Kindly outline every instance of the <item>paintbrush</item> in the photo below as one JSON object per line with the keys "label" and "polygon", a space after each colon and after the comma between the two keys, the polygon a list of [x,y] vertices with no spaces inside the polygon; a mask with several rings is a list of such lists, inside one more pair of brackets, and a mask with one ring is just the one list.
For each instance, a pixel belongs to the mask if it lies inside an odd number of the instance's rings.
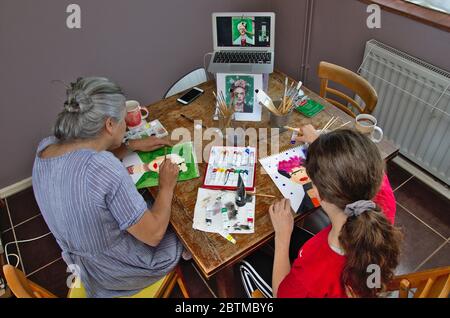
{"label": "paintbrush", "polygon": [[247,194],[254,196],[264,197],[276,199],[277,197],[273,195],[263,194],[261,194],[253,192],[247,192]]}
{"label": "paintbrush", "polygon": [[320,133],[321,135],[323,132],[329,125],[334,119],[335,117],[333,116],[324,126],[321,130]]}
{"label": "paintbrush", "polygon": [[286,102],[287,89],[288,83],[288,78],[286,75],[284,85],[284,91],[282,103],[282,112],[280,113],[284,113],[284,109]]}
{"label": "paintbrush", "polygon": [[[180,116],[188,120],[193,123],[195,123],[194,119],[191,118],[183,114],[180,114]],[[204,129],[208,129],[209,128],[204,125],[202,123],[201,125]]]}
{"label": "paintbrush", "polygon": [[345,123],[338,127],[334,129],[333,130],[333,131],[338,129],[342,128],[351,123],[351,121],[349,121]]}
{"label": "paintbrush", "polygon": [[299,128],[295,128],[288,126],[284,126],[284,128],[288,130],[297,132],[301,134],[301,130]]}
{"label": "paintbrush", "polygon": [[255,91],[258,102],[265,107],[271,112],[277,115],[280,115],[279,111],[274,105],[272,100],[264,91],[256,89]]}

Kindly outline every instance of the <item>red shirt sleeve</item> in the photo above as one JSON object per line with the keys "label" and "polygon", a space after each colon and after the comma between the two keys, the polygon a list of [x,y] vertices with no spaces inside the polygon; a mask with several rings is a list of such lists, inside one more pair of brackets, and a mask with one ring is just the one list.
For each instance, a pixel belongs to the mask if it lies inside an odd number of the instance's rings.
{"label": "red shirt sleeve", "polygon": [[396,202],[392,188],[388,179],[386,173],[383,178],[382,184],[380,189],[376,196],[375,195],[374,202],[380,206],[388,220],[394,225],[396,210]]}

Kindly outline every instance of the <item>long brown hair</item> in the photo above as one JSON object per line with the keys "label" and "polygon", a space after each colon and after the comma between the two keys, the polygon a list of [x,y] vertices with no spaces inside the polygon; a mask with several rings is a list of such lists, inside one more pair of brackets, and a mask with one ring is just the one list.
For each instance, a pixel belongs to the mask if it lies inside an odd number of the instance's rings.
{"label": "long brown hair", "polygon": [[[380,189],[384,171],[384,163],[376,146],[364,135],[351,130],[340,130],[320,136],[309,148],[305,165],[307,173],[316,187],[321,198],[343,210],[347,205],[360,200],[372,200]],[[339,241],[344,250],[346,257],[346,262],[341,278],[344,286],[350,286],[353,292],[360,297],[376,297],[378,293],[384,291],[387,285],[394,275],[394,271],[397,266],[400,252],[401,232],[389,222],[378,206],[374,209],[370,209],[358,216],[349,216],[339,235]],[[367,283],[368,278],[371,273],[366,272],[370,264],[377,264],[380,269],[380,288],[370,288]]]}

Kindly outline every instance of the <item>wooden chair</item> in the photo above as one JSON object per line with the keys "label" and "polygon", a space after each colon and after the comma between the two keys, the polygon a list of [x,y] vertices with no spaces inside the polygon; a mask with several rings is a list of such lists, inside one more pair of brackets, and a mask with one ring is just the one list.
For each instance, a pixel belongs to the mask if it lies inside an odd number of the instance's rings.
{"label": "wooden chair", "polygon": [[[3,268],[4,273],[7,283],[14,295],[18,298],[58,298],[56,296],[42,287],[27,279],[22,271],[10,265],[4,265]],[[168,298],[172,292],[177,283],[184,297],[189,299],[189,297],[181,270],[178,265],[174,270],[155,283],[145,288],[136,294],[128,297],[121,297],[124,298]],[[71,288],[68,293],[68,298],[86,298],[86,292],[80,281],[75,282],[75,284],[79,288]]]}
{"label": "wooden chair", "polygon": [[395,277],[393,281],[389,284],[388,289],[390,291],[399,291],[399,298],[407,298],[411,289],[415,288],[417,289],[414,294],[414,298],[447,298],[450,293],[450,266],[447,266],[425,271],[403,275]]}
{"label": "wooden chair", "polygon": [[266,298],[262,292],[258,289],[257,289],[253,291],[251,295],[251,298]]}
{"label": "wooden chair", "polygon": [[23,272],[11,265],[4,265],[3,270],[6,281],[9,287],[13,293],[17,298],[58,298],[56,296],[42,287],[34,283],[26,278]]}
{"label": "wooden chair", "polygon": [[[321,81],[320,96],[324,98],[331,103],[353,117],[357,115],[345,105],[333,99],[325,97],[330,93],[339,97],[349,103],[357,110],[361,113],[371,114],[375,108],[378,100],[377,93],[370,83],[362,77],[355,73],[349,70],[337,65],[322,61],[319,65],[318,70],[318,75]],[[328,87],[328,81],[332,81],[342,85],[358,95],[365,102],[365,107],[363,108],[352,98],[342,92],[332,88]]]}

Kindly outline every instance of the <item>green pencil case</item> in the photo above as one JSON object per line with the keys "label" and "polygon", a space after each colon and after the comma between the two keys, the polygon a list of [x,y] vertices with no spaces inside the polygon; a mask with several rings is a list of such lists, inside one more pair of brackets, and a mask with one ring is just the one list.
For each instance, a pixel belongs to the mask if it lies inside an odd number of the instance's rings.
{"label": "green pencil case", "polygon": [[309,99],[307,103],[305,105],[296,107],[296,110],[307,117],[312,117],[314,116],[324,109],[324,106],[323,106],[319,103],[313,100]]}

